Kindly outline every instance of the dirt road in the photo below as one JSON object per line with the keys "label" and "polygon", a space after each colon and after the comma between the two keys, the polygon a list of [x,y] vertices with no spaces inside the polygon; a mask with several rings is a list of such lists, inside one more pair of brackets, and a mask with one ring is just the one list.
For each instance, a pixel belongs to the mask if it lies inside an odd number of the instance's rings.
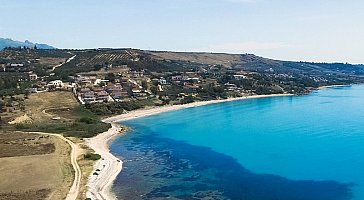
{"label": "dirt road", "polygon": [[67,195],[65,200],[76,200],[79,193],[80,184],[81,180],[81,170],[77,162],[77,158],[79,150],[79,147],[74,143],[70,140],[66,138],[59,134],[55,134],[40,132],[30,132],[33,133],[45,135],[51,135],[59,138],[68,143],[71,147],[71,163],[73,167],[74,171],[74,180],[72,185]]}
{"label": "dirt road", "polygon": [[67,63],[68,63],[73,60],[76,56],[77,55],[75,55],[71,57],[66,60],[67,61],[63,63],[55,66],[50,70],[49,71],[51,72],[55,70],[57,68]]}

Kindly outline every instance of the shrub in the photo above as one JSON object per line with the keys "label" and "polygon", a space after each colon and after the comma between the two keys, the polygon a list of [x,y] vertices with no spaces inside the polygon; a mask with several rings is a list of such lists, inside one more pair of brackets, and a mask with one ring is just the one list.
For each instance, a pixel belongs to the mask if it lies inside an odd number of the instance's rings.
{"label": "shrub", "polygon": [[96,120],[89,117],[83,117],[79,119],[79,122],[89,124],[97,123],[97,121]]}
{"label": "shrub", "polygon": [[[78,122],[80,121],[72,122],[49,123],[39,123],[23,124],[19,124],[15,125],[15,128],[19,130],[28,131],[35,131],[53,133],[60,133],[64,134],[64,136],[68,137],[89,138],[95,136],[100,133],[107,131],[111,126],[110,124],[99,121],[92,119],[92,123]],[[89,119],[83,119],[85,120],[89,122],[90,122]]]}
{"label": "shrub", "polygon": [[101,159],[101,155],[98,154],[88,153],[84,155],[84,159],[89,160],[97,160]]}

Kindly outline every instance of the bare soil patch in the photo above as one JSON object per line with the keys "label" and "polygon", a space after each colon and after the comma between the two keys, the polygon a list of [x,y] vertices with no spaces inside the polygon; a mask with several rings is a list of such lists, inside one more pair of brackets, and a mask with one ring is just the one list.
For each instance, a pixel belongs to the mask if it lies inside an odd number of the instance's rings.
{"label": "bare soil patch", "polygon": [[75,114],[74,113],[74,108],[66,107],[62,107],[64,108],[52,108],[44,110],[44,112],[45,112],[53,116],[62,117],[60,118],[66,119],[70,119],[74,118]]}
{"label": "bare soil patch", "polygon": [[45,65],[52,66],[60,64],[65,62],[66,60],[65,58],[61,58],[45,57],[41,57],[39,61],[40,64]]}

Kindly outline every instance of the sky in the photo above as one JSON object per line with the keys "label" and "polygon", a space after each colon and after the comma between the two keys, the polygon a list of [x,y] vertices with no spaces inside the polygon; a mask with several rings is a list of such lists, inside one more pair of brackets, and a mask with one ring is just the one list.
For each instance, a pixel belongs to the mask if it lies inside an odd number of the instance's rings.
{"label": "sky", "polygon": [[18,0],[0,0],[0,37],[24,41],[25,40],[53,45],[58,48],[97,48],[102,47],[125,48],[125,47],[154,50],[219,52],[232,53],[252,53],[257,55],[274,59],[300,61],[364,63],[364,0],[358,0],[188,0]]}

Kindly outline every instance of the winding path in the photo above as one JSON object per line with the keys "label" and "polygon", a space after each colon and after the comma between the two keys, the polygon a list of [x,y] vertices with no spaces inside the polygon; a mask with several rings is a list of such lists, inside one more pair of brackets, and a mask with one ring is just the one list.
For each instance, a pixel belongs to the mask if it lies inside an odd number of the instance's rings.
{"label": "winding path", "polygon": [[78,146],[74,143],[61,135],[53,134],[57,136],[68,143],[71,147],[71,161],[75,174],[74,180],[69,192],[66,197],[66,200],[76,200],[79,193],[80,184],[81,180],[81,170],[77,162],[78,150]]}
{"label": "winding path", "polygon": [[76,200],[79,193],[80,184],[81,180],[81,174],[82,176],[81,170],[77,162],[78,150],[79,147],[74,143],[70,140],[59,134],[46,133],[42,132],[29,132],[32,133],[44,135],[49,135],[57,137],[61,139],[69,144],[71,148],[71,163],[73,167],[74,171],[74,180],[72,185],[65,199],[66,200]]}
{"label": "winding path", "polygon": [[76,56],[77,55],[75,55],[70,52],[67,53],[69,53],[73,55],[73,56],[67,59],[66,62],[59,64],[55,66],[50,70],[48,71],[52,72],[57,68],[63,65],[68,63],[73,60]]}

